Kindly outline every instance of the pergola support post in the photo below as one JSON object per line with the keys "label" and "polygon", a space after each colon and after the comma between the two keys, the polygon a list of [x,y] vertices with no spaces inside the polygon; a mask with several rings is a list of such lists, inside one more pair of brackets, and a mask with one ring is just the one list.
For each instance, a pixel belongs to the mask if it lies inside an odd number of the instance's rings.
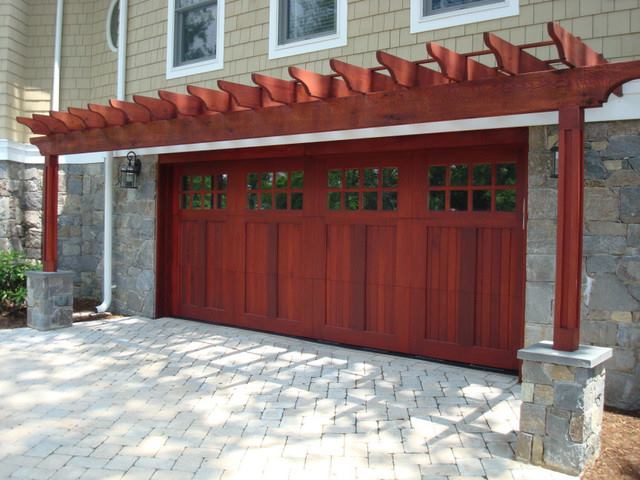
{"label": "pergola support post", "polygon": [[559,161],[556,267],[553,349],[566,351],[576,351],[579,346],[581,303],[583,235],[584,200],[584,110],[578,106],[561,108],[559,112]]}
{"label": "pergola support post", "polygon": [[45,159],[44,172],[42,254],[43,271],[33,271],[27,272],[27,325],[38,330],[49,330],[71,326],[73,309],[73,272],[57,271],[57,252],[58,190],[59,168],[57,155],[47,155]]}
{"label": "pergola support post", "polygon": [[44,177],[43,208],[42,258],[44,272],[55,272],[57,268],[57,220],[58,186],[59,168],[57,155],[49,155],[45,156]]}
{"label": "pergola support post", "polygon": [[604,362],[612,357],[612,349],[579,344],[581,304],[584,198],[584,109],[578,106],[562,107],[559,112],[559,165],[555,301],[553,342],[544,341],[518,351],[518,359],[523,360],[520,423],[515,456],[520,460],[578,476],[599,455],[601,426],[603,414],[605,375]]}

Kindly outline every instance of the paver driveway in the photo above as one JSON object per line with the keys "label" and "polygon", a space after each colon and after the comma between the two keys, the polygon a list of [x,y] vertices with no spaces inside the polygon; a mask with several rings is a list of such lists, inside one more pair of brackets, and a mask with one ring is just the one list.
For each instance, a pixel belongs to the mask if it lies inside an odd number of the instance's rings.
{"label": "paver driveway", "polygon": [[26,329],[0,331],[0,478],[192,479],[325,478],[448,478],[477,477],[502,479],[569,478],[511,460],[519,407],[516,377],[361,351],[177,319],[128,319],[80,323],[66,330],[44,333]]}

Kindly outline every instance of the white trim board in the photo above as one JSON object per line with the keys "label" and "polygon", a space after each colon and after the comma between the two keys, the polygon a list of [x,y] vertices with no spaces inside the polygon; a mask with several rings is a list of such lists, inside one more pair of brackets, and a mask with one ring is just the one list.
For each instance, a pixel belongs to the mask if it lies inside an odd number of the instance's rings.
{"label": "white trim board", "polygon": [[[10,161],[27,164],[44,164],[44,158],[35,146],[14,141],[7,139],[0,139],[0,161]],[[61,155],[59,158],[59,164],[80,164],[103,163],[106,156],[106,152],[89,153],[70,155]]]}

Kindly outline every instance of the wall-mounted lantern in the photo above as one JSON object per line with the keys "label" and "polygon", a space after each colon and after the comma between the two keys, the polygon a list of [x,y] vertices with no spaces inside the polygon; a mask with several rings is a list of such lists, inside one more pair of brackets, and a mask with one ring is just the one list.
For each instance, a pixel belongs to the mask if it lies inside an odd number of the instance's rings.
{"label": "wall-mounted lantern", "polygon": [[122,188],[135,189],[138,187],[138,177],[141,171],[141,161],[133,151],[127,152],[127,163],[123,164],[120,169],[119,183]]}
{"label": "wall-mounted lantern", "polygon": [[559,178],[559,149],[557,145],[550,148],[551,156],[551,169],[550,178]]}

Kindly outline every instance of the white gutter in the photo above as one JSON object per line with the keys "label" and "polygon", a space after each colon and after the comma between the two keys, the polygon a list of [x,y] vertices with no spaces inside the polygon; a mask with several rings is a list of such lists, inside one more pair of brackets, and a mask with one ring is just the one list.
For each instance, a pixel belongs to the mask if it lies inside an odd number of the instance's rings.
{"label": "white gutter", "polygon": [[[104,203],[103,280],[103,302],[96,307],[97,312],[104,312],[108,310],[112,301],[112,256],[113,232],[113,152],[107,152],[104,164]],[[117,74],[116,97],[120,100],[125,100],[126,66],[127,26],[128,14],[128,0],[119,0],[119,19],[117,56]]]}
{"label": "white gutter", "polygon": [[51,99],[51,110],[58,111],[60,103],[60,70],[61,60],[62,38],[63,18],[64,0],[57,0],[56,11],[55,31],[54,50],[54,57],[53,80]]}

